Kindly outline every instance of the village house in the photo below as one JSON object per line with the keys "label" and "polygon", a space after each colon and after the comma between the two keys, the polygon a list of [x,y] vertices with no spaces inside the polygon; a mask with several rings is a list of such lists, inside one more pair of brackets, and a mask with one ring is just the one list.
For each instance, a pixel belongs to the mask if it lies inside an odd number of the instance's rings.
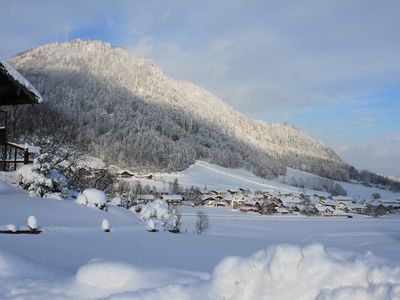
{"label": "village house", "polygon": [[183,204],[184,198],[180,195],[162,195],[160,198],[160,199],[165,201],[168,205],[173,205],[178,206],[176,205],[181,205]]}
{"label": "village house", "polygon": [[141,194],[143,195],[139,195],[136,197],[137,201],[142,202],[140,203],[148,204],[146,203],[150,202],[154,201],[155,197],[153,194]]}
{"label": "village house", "polygon": [[287,215],[289,214],[289,210],[287,208],[283,207],[277,207],[276,210],[277,214],[283,215]]}
{"label": "village house", "polygon": [[281,207],[283,204],[282,200],[276,197],[275,197],[271,199],[271,203],[278,207]]}
{"label": "village house", "polygon": [[334,210],[332,207],[328,206],[320,205],[319,204],[315,205],[315,207],[318,211],[320,215],[325,216],[333,216],[335,211]]}
{"label": "village house", "polygon": [[244,207],[240,207],[239,210],[241,212],[251,212],[255,213],[260,211],[259,210],[253,207],[248,207],[242,206]]}
{"label": "village house", "polygon": [[120,178],[130,178],[134,176],[134,174],[130,172],[125,170],[125,171],[119,173],[118,176]]}
{"label": "village house", "polygon": [[350,212],[360,214],[364,213],[365,208],[365,204],[356,203],[352,203],[347,205],[347,208]]}
{"label": "village house", "polygon": [[[12,106],[28,104],[37,104],[42,102],[43,100],[41,96],[38,92],[22,75],[7,63],[0,60],[0,107],[7,106]],[[0,112],[0,169],[7,170],[13,168],[14,170],[17,168],[17,164],[27,164],[32,162],[29,155],[33,154],[30,150],[28,146],[16,144],[8,140],[8,115],[7,110],[2,109]]]}
{"label": "village house", "polygon": [[342,202],[337,202],[335,206],[335,210],[342,212],[348,212],[348,205],[346,203]]}
{"label": "village house", "polygon": [[331,199],[336,202],[351,203],[355,200],[354,199],[353,197],[345,196],[335,196]]}
{"label": "village house", "polygon": [[211,207],[228,207],[229,205],[226,200],[225,202],[223,198],[223,197],[219,195],[217,196],[204,195],[202,201],[201,200],[201,205]]}
{"label": "village house", "polygon": [[238,192],[243,195],[247,195],[251,194],[251,191],[248,189],[240,188],[239,187]]}

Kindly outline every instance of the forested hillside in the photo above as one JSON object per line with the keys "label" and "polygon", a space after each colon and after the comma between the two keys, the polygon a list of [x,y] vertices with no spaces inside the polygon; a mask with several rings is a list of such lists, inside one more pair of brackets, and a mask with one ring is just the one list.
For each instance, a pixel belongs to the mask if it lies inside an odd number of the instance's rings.
{"label": "forested hillside", "polygon": [[[74,138],[78,147],[110,163],[128,167],[136,171],[146,171],[161,170],[168,171],[184,169],[197,160],[201,159],[227,167],[244,167],[258,175],[270,177],[284,172],[286,166],[300,169],[331,178],[348,180],[350,168],[331,150],[307,134],[285,124],[268,124],[248,118],[227,105],[211,93],[190,83],[170,79],[150,60],[136,55],[124,49],[115,47],[103,42],[77,40],[67,43],[55,43],[39,47],[14,56],[10,62],[35,85],[47,101],[50,108],[61,114],[62,118],[78,129]],[[18,108],[25,110],[16,122],[34,124],[36,115],[26,111],[35,108]]]}

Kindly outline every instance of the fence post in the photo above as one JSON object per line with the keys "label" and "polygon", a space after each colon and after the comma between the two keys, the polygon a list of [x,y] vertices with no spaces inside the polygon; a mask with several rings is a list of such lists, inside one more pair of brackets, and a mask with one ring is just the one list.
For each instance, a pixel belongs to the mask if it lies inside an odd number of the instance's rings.
{"label": "fence post", "polygon": [[25,148],[24,151],[24,164],[29,164],[29,155],[28,148]]}

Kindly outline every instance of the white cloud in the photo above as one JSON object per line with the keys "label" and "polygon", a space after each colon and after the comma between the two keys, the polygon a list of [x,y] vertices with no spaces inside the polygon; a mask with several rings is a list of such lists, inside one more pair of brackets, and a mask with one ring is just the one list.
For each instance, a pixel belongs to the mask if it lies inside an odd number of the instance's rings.
{"label": "white cloud", "polygon": [[346,161],[350,161],[356,167],[360,169],[369,169],[383,175],[400,175],[400,139],[396,140],[389,136],[380,136],[382,137],[377,137],[366,139],[356,143],[346,144],[339,143],[331,147]]}

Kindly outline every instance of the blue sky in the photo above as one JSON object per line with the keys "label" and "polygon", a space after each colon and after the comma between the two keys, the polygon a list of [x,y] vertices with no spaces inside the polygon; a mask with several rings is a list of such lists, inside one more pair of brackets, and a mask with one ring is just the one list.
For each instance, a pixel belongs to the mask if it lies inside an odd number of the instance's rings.
{"label": "blue sky", "polygon": [[400,175],[400,68],[400,2],[396,0],[341,0],[331,1],[309,0],[254,1],[234,0],[206,1],[161,0],[155,1],[57,0],[17,1],[3,0],[0,15],[0,57],[6,58],[18,52],[50,42],[71,40],[77,38],[103,40],[150,57],[171,77],[191,81],[204,87],[246,115],[269,122],[288,122],[318,138],[333,149],[346,161],[362,169],[370,169],[384,175]]}

